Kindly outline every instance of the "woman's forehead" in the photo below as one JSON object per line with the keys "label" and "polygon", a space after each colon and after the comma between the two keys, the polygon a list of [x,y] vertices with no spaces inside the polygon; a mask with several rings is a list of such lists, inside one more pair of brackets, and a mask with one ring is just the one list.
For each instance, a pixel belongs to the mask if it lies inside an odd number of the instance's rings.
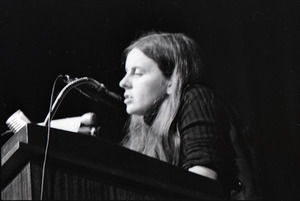
{"label": "woman's forehead", "polygon": [[146,55],[140,50],[136,48],[134,48],[128,53],[125,64],[125,69],[127,70],[134,67],[143,67],[147,68],[158,67],[157,63],[152,59],[150,58]]}

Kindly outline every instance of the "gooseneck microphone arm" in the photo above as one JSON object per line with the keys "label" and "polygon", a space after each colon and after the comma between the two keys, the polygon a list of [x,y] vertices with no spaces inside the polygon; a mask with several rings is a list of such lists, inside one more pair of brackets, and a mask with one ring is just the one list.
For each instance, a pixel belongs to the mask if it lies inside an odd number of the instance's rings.
{"label": "gooseneck microphone arm", "polygon": [[[75,87],[75,89],[85,96],[92,100],[96,102],[103,103],[104,103],[113,107],[116,108],[124,107],[124,105],[123,98],[119,95],[115,93],[108,90],[104,85],[105,84],[100,83],[96,80],[91,78],[84,78],[90,80],[89,84],[82,86]],[[64,75],[63,79],[62,79],[65,83],[69,83],[78,79],[79,78],[72,78],[68,75]]]}
{"label": "gooseneck microphone arm", "polygon": [[56,98],[52,106],[43,123],[43,124],[45,127],[50,117],[50,113],[51,114],[51,118],[50,121],[51,121],[57,110],[63,99],[71,89],[75,88],[81,85],[90,84],[94,86],[95,88],[99,88],[99,84],[96,80],[86,77],[82,77],[84,78],[78,78],[71,81],[62,89]]}

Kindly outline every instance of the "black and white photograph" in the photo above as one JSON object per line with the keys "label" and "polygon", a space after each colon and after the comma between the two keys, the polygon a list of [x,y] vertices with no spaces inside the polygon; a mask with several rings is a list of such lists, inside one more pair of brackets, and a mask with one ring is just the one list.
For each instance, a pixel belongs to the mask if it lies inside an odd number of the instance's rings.
{"label": "black and white photograph", "polygon": [[0,172],[1,200],[284,200],[300,200],[300,71],[300,0],[110,0],[0,0],[0,123],[1,167]]}

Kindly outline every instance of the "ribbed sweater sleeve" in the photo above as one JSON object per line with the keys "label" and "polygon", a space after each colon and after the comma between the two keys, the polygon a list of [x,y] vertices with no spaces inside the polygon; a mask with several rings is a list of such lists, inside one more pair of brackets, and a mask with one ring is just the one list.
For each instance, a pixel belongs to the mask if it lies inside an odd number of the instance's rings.
{"label": "ribbed sweater sleeve", "polygon": [[224,152],[231,153],[227,150],[228,144],[226,138],[228,131],[228,127],[229,127],[225,111],[213,92],[209,89],[203,86],[196,86],[187,90],[183,97],[181,104],[181,108],[178,115],[178,126],[181,139],[181,145],[180,164],[183,168],[187,169],[193,166],[198,165],[204,166],[212,169],[218,172],[222,168],[222,164],[226,163],[226,157]]}

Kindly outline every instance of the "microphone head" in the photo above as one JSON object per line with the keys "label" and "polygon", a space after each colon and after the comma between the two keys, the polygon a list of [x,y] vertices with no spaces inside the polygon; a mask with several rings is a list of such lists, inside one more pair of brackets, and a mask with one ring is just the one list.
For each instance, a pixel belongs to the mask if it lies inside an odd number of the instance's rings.
{"label": "microphone head", "polygon": [[86,125],[93,125],[97,122],[97,118],[95,113],[91,112],[87,113],[86,113],[81,116],[81,124]]}

